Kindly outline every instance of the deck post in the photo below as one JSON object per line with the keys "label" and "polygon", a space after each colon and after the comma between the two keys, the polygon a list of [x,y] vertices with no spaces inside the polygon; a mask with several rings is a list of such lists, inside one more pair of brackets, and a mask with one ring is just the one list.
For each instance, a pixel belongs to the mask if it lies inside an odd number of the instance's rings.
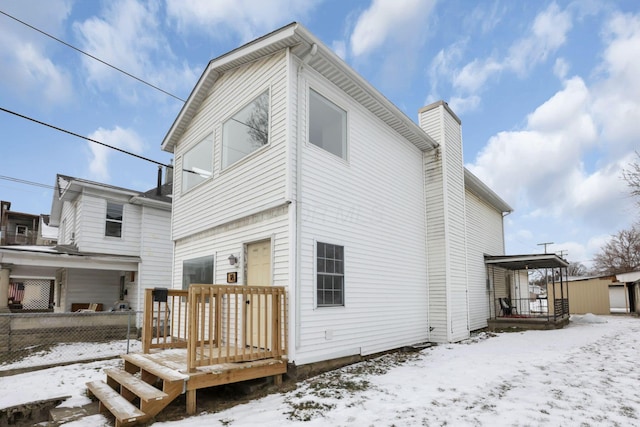
{"label": "deck post", "polygon": [[280,387],[282,384],[282,374],[278,374],[273,376],[273,382],[275,386]]}
{"label": "deck post", "polygon": [[193,389],[195,390],[187,390],[186,393],[186,411],[188,415],[192,415],[196,413],[197,408],[196,401],[196,391],[198,390]]}
{"label": "deck post", "polygon": [[142,328],[142,335],[143,353],[148,354],[150,351],[151,342],[152,338],[152,309],[153,311],[152,302],[152,289],[145,289],[143,313],[144,313],[144,318]]}

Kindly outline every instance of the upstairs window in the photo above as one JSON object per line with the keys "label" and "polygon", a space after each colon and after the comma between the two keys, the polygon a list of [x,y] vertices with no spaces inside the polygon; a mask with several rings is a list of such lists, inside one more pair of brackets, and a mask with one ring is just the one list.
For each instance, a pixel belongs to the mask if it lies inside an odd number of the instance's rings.
{"label": "upstairs window", "polygon": [[196,258],[183,261],[182,289],[188,289],[191,284],[214,284],[213,277],[214,256],[206,256],[204,257]]}
{"label": "upstairs window", "polygon": [[317,307],[336,306],[344,306],[344,247],[325,243],[317,242]]}
{"label": "upstairs window", "polygon": [[28,227],[23,225],[17,225],[16,228],[16,236],[24,236],[26,237],[28,233]]}
{"label": "upstairs window", "polygon": [[346,143],[347,115],[346,111],[342,109],[318,93],[310,89],[309,104],[309,142],[341,158],[346,159]]}
{"label": "upstairs window", "polygon": [[213,138],[208,136],[184,154],[182,168],[182,190],[185,192],[209,178],[213,176]]}
{"label": "upstairs window", "polygon": [[224,122],[222,133],[222,167],[224,168],[240,160],[251,153],[268,144],[269,140],[269,91],[267,90],[260,95],[233,116]]}
{"label": "upstairs window", "polygon": [[110,202],[107,202],[106,222],[105,229],[105,236],[111,237],[115,237],[120,238],[122,235],[123,213],[123,206],[124,205]]}

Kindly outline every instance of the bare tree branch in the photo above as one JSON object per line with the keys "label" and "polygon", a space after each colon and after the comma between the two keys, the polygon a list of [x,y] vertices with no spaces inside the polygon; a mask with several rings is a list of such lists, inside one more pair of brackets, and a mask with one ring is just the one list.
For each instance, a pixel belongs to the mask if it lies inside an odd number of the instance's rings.
{"label": "bare tree branch", "polygon": [[[626,180],[629,187],[630,187],[632,196],[640,197],[640,161],[635,161],[637,162],[630,163],[628,169],[624,169],[622,173],[622,178]],[[636,151],[636,155],[640,160],[640,152]],[[638,203],[640,204],[640,200]]]}
{"label": "bare tree branch", "polygon": [[610,241],[605,244],[594,258],[594,268],[599,272],[605,274],[614,274],[640,270],[640,223],[632,226],[630,229],[622,230],[613,236]]}

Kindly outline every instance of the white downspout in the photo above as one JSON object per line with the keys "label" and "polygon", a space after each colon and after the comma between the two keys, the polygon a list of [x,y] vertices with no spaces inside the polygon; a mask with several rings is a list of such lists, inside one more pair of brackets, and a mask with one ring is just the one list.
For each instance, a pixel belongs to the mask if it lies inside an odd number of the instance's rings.
{"label": "white downspout", "polygon": [[311,57],[316,55],[317,51],[317,44],[314,43],[302,59],[297,71],[296,94],[297,117],[296,166],[295,212],[296,230],[296,251],[295,255],[296,259],[295,296],[295,348],[298,349],[301,344],[301,256],[302,237],[301,235],[302,219],[301,193],[302,181],[302,152],[303,130],[301,124],[302,109],[301,96],[301,75],[303,67],[307,64]]}

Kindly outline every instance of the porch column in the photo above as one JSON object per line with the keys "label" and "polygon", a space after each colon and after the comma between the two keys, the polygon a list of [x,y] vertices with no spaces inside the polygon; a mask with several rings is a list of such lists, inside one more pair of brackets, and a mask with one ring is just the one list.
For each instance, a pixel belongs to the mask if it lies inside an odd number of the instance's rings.
{"label": "porch column", "polygon": [[10,269],[6,267],[0,267],[0,313],[6,313],[10,312],[8,305],[8,298],[10,275]]}

